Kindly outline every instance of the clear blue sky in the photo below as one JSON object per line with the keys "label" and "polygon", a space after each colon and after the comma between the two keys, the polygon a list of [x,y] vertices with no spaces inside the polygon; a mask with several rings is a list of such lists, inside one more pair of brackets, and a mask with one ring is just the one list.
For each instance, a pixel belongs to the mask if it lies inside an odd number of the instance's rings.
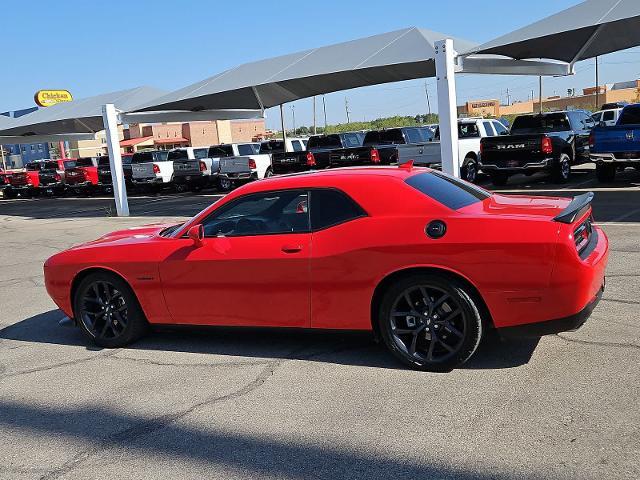
{"label": "clear blue sky", "polygon": [[[474,41],[484,42],[575,4],[579,0],[485,0],[481,1],[387,0],[347,1],[326,0],[321,2],[266,1],[154,0],[94,2],[73,0],[52,3],[42,0],[6,2],[3,6],[2,45],[0,76],[0,111],[33,106],[33,93],[38,89],[66,88],[78,98],[146,84],[170,90],[184,86],[241,63],[411,26],[418,26]],[[344,98],[348,96],[352,121],[395,114],[426,113],[424,81],[410,81],[334,93],[326,96],[329,123],[345,122]],[[477,98],[500,98],[504,103],[508,87],[512,100],[525,99],[537,86],[537,78],[466,75],[458,77],[458,103]],[[601,82],[630,80],[640,77],[640,48],[601,57]],[[568,87],[580,89],[593,83],[593,60],[577,64],[577,76],[545,80],[545,94],[565,94]],[[294,102],[297,124],[312,124],[311,99]],[[279,113],[272,109],[267,111],[267,125],[273,128],[279,126]],[[435,95],[435,79],[427,79],[432,99]],[[291,127],[291,112],[288,108],[287,121]]]}

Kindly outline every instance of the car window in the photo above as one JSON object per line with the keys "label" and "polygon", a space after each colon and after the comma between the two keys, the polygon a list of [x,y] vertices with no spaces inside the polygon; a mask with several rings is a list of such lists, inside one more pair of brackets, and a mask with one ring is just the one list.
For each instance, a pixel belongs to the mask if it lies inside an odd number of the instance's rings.
{"label": "car window", "polygon": [[58,168],[58,162],[56,161],[46,161],[48,162],[44,162],[43,168],[45,169],[52,170],[57,170]]}
{"label": "car window", "polygon": [[70,169],[75,167],[76,165],[76,161],[64,161],[64,168],[66,169]]}
{"label": "car window", "polygon": [[428,127],[419,127],[419,129],[424,140],[425,141],[433,141],[434,137],[434,130]]}
{"label": "car window", "polygon": [[569,131],[571,128],[566,113],[552,113],[550,114],[545,114],[527,115],[516,117],[511,128],[511,134],[520,134],[539,133],[563,131]]}
{"label": "car window", "polygon": [[98,158],[98,165],[101,166],[110,166],[110,162],[109,157],[105,156],[102,156]]}
{"label": "car window", "polygon": [[404,130],[407,137],[408,142],[414,144],[422,143],[425,141],[422,136],[420,130],[417,128],[408,128]]}
{"label": "car window", "polygon": [[432,172],[417,174],[412,176],[406,180],[407,184],[452,210],[456,210],[481,201],[491,196],[488,192],[476,186],[439,172],[433,171]]}
{"label": "car window", "polygon": [[499,135],[507,135],[508,133],[508,129],[501,123],[497,121],[494,121],[493,124],[495,130],[498,136]]}
{"label": "car window", "polygon": [[37,163],[28,163],[27,165],[26,163],[25,169],[28,171],[39,171],[40,169],[40,165]]}
{"label": "car window", "polygon": [[595,123],[600,123],[598,122],[602,121],[603,114],[604,113],[600,112],[592,115],[592,119],[593,119]]}
{"label": "car window", "polygon": [[495,136],[496,134],[494,130],[492,122],[486,121],[482,123],[484,124],[483,125],[485,130],[486,135],[489,136]]}
{"label": "car window", "polygon": [[234,154],[232,145],[215,145],[210,147],[208,153],[208,157],[213,158],[233,156]]}
{"label": "car window", "polygon": [[345,133],[347,134],[343,134],[343,143],[345,148],[349,148],[358,147],[362,146],[362,140],[364,137],[354,133]]}
{"label": "car window", "polygon": [[313,231],[319,230],[340,224],[361,217],[366,216],[366,213],[356,202],[343,192],[332,189],[318,189],[311,191],[311,226]]}
{"label": "car window", "polygon": [[363,142],[364,146],[370,146],[392,144],[404,144],[405,142],[404,136],[401,129],[388,129],[390,130],[371,131],[366,134]]}
{"label": "car window", "polygon": [[197,148],[193,150],[194,154],[194,158],[197,159],[207,158],[208,150],[207,148]]}
{"label": "car window", "polygon": [[76,161],[76,165],[79,167],[90,167],[94,166],[92,158],[80,158]]}
{"label": "car window", "polygon": [[180,160],[187,159],[189,158],[187,150],[179,149],[175,150],[173,150],[169,151],[167,159],[170,161],[175,160]]}
{"label": "car window", "polygon": [[337,148],[341,148],[342,146],[341,140],[339,135],[335,134],[330,134],[332,135],[313,136],[309,139],[307,146],[308,150],[314,149]]}
{"label": "car window", "polygon": [[602,121],[611,121],[615,119],[615,112],[612,110],[608,111],[606,111],[602,113]]}
{"label": "car window", "polygon": [[303,148],[300,141],[298,140],[294,140],[293,139],[292,144],[293,151],[297,152],[299,151],[303,151]]}
{"label": "car window", "polygon": [[223,206],[204,221],[203,225],[206,237],[225,236],[246,236],[276,234],[299,233],[309,232],[308,192],[299,190],[286,190],[288,191],[270,192],[252,194],[242,197]]}
{"label": "car window", "polygon": [[459,123],[458,126],[459,138],[475,138],[480,137],[479,129],[476,123]]}
{"label": "car window", "polygon": [[257,153],[256,149],[255,149],[253,144],[239,144],[238,147],[238,152],[240,156],[252,155]]}

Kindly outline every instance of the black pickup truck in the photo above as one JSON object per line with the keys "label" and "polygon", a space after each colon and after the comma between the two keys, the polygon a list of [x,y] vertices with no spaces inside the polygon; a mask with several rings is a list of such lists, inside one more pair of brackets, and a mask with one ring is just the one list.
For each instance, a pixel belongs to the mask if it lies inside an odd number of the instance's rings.
{"label": "black pickup truck", "polygon": [[514,120],[509,135],[481,138],[481,148],[480,169],[491,177],[493,184],[499,186],[507,184],[509,176],[521,173],[530,175],[538,171],[550,171],[553,183],[565,183],[570,179],[571,165],[589,162],[589,135],[595,124],[589,113],[581,110],[575,110],[518,116]]}
{"label": "black pickup truck", "polygon": [[420,162],[424,155],[424,148],[428,142],[433,141],[433,133],[428,127],[402,127],[366,132],[362,147],[338,149],[331,151],[329,158],[329,168],[335,168],[349,166],[382,165],[387,165],[395,163],[403,163],[410,160]]}
{"label": "black pickup truck", "polygon": [[274,175],[306,171],[314,169],[324,169],[329,167],[330,163],[330,155],[335,150],[363,146],[364,132],[346,132],[337,134],[317,135],[311,136],[308,141],[306,150],[290,152],[284,152],[282,147],[278,150],[274,148],[265,149],[265,153],[271,153],[272,157],[271,162],[271,169],[270,173]]}

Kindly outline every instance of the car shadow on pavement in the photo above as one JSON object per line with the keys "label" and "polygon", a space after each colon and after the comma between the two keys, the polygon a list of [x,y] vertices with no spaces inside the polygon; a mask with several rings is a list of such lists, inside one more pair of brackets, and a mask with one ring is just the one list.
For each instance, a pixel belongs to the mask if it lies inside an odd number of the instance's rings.
{"label": "car shadow on pavement", "polygon": [[[380,368],[401,369],[406,368],[390,355],[383,346],[375,342],[372,332],[334,331],[302,329],[217,327],[163,327],[127,348],[136,350],[165,351],[256,358],[271,358],[312,361],[337,364]],[[21,321],[0,330],[0,339],[73,346],[86,346],[91,350],[100,349],[91,344],[75,326],[60,326],[59,321],[64,315],[58,310],[53,310]],[[539,340],[506,341],[491,333],[481,344],[477,352],[463,368],[468,369],[500,369],[517,367],[528,363],[537,345]]]}
{"label": "car shadow on pavement", "polygon": [[181,420],[193,412],[230,400],[236,400],[243,395],[251,392],[260,385],[222,397],[213,396],[196,405],[155,418],[151,418],[115,410],[101,405],[33,405],[0,399],[0,427],[16,434],[72,443],[79,450],[67,459],[56,460],[43,478],[73,477],[75,469],[93,468],[100,472],[100,462],[111,458],[107,472],[131,475],[136,468],[138,475],[158,473],[169,464],[189,476],[191,466],[224,477],[302,479],[306,478],[325,479],[359,478],[376,479],[404,478],[425,479],[431,478],[468,480],[501,479],[510,478],[493,466],[485,466],[485,472],[473,469],[449,456],[438,458],[426,451],[417,458],[405,455],[383,454],[365,445],[353,446],[353,439],[346,438],[339,442],[326,440],[322,442],[302,441],[301,437],[317,437],[303,418],[291,435],[273,436],[241,431],[246,419],[240,405],[236,407],[238,415],[227,416],[223,426],[218,426],[213,419],[202,426]]}

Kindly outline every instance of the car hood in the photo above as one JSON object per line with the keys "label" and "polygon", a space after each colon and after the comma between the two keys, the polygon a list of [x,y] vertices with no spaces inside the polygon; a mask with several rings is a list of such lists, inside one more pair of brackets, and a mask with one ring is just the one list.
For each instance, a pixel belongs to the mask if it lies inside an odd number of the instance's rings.
{"label": "car hood", "polygon": [[533,217],[554,218],[564,210],[571,203],[571,198],[560,197],[542,196],[508,195],[495,194],[482,202],[477,203],[463,209],[461,211],[468,213],[495,215],[504,216],[524,216]]}
{"label": "car hood", "polygon": [[95,240],[78,245],[72,248],[83,248],[97,246],[102,246],[106,244],[141,243],[145,242],[155,237],[163,230],[176,224],[154,224],[145,226],[129,228],[129,229],[115,231],[107,234]]}

